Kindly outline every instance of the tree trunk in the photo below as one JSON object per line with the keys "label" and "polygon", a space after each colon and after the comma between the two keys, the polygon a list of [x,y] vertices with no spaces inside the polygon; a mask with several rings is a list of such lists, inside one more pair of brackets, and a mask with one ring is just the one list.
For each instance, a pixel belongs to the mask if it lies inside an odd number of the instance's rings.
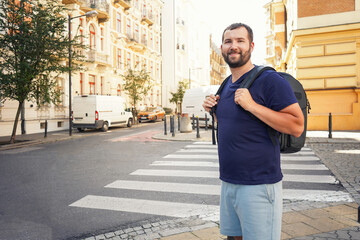
{"label": "tree trunk", "polygon": [[16,132],[19,118],[22,106],[24,103],[24,101],[20,102],[19,101],[19,105],[18,108],[14,122],[13,129],[10,141],[10,144],[13,144],[15,141]]}

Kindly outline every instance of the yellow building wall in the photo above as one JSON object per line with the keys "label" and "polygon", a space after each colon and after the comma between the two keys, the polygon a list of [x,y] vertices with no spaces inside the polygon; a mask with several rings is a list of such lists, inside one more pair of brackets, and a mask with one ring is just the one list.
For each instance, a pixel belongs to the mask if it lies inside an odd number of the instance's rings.
{"label": "yellow building wall", "polygon": [[288,72],[292,73],[303,85],[307,93],[311,106],[311,110],[308,116],[308,130],[328,130],[328,125],[329,113],[332,113],[332,122],[333,130],[360,130],[360,28],[360,24],[350,24],[331,27],[301,30],[294,31],[287,53],[286,63],[288,68]]}

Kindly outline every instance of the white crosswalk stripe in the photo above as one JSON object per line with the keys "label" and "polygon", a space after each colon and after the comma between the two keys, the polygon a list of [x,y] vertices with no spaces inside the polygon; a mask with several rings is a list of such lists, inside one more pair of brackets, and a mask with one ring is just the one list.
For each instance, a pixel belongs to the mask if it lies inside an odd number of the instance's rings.
{"label": "white crosswalk stripe", "polygon": [[[104,187],[108,189],[118,190],[139,191],[146,193],[162,192],[170,194],[188,194],[219,197],[220,193],[219,167],[217,151],[217,147],[210,143],[200,142],[196,142],[151,163],[147,168],[137,169],[129,174],[129,178],[138,177],[134,180],[115,180]],[[296,200],[319,201],[351,201],[350,194],[327,187],[337,185],[338,181],[331,174],[329,170],[312,151],[310,148],[305,147],[301,152],[294,154],[282,154],[281,157],[282,162],[281,166],[284,173],[283,184],[289,186],[289,182],[301,187],[294,189],[283,188],[283,199]],[[88,195],[69,205],[73,207],[119,211],[158,215],[173,217],[183,217],[200,216],[200,218],[211,220],[218,220],[219,206],[195,203],[187,203],[117,197]],[[188,183],[184,180],[191,179],[203,179],[202,182],[206,182],[211,180],[212,184],[202,184]],[[139,180],[139,177],[146,177],[154,180]],[[324,186],[324,189],[319,190],[319,186]],[[159,181],[159,179],[169,179],[167,180]],[[314,183],[316,187],[312,189]]]}

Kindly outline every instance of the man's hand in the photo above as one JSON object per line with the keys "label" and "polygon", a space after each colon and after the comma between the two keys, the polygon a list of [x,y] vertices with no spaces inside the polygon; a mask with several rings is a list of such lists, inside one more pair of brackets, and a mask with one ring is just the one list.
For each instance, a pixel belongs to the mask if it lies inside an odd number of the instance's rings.
{"label": "man's hand", "polygon": [[216,105],[218,100],[219,100],[220,96],[218,95],[214,96],[212,93],[210,96],[205,99],[202,105],[205,110],[206,111],[210,113],[211,108]]}
{"label": "man's hand", "polygon": [[253,99],[248,89],[244,88],[240,88],[236,90],[234,100],[236,104],[238,104],[244,109],[251,112],[251,108],[258,104],[253,100]]}

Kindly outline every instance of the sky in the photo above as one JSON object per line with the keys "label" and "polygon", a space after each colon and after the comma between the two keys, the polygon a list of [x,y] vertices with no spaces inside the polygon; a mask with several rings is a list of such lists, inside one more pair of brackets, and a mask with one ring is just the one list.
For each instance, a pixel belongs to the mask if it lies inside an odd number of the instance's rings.
{"label": "sky", "polygon": [[224,29],[231,24],[237,22],[241,22],[247,24],[253,29],[255,47],[252,56],[252,62],[255,64],[264,64],[264,60],[266,53],[266,44],[265,37],[267,29],[266,24],[265,9],[263,6],[272,0],[192,0],[197,9],[202,9],[198,12],[202,15],[202,19],[209,25],[213,40],[219,48],[221,44],[221,37]]}

